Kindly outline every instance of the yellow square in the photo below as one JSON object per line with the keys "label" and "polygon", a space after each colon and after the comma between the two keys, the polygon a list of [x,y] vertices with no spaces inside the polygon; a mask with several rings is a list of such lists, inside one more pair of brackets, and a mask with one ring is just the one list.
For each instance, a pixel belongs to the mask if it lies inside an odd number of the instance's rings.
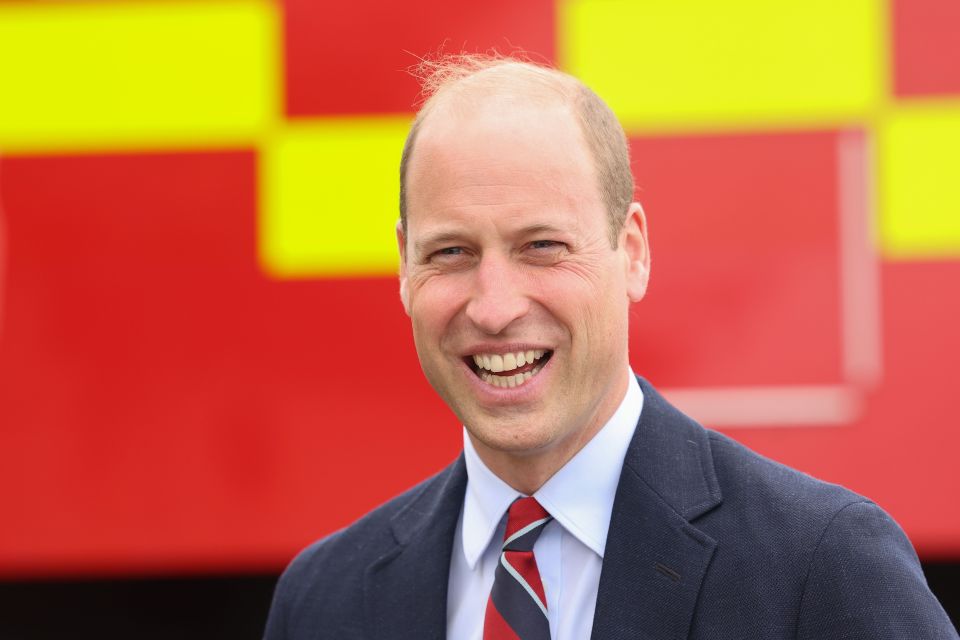
{"label": "yellow square", "polygon": [[50,150],[204,146],[208,142],[250,145],[261,129],[277,118],[279,100],[279,23],[274,3],[261,0],[236,0],[220,2],[181,2],[0,4],[0,150],[9,152]]}
{"label": "yellow square", "polygon": [[884,14],[879,0],[806,0],[802,2],[773,2],[766,0],[570,0],[561,6],[560,51],[562,65],[589,85],[608,102],[628,129],[752,127],[850,121],[868,113],[882,97],[885,85]]}
{"label": "yellow square", "polygon": [[395,228],[399,215],[399,164],[403,145],[410,122],[404,118],[346,118],[294,123],[270,137],[261,149],[260,168],[261,208],[260,212],[259,253],[262,268],[270,275],[281,278],[356,275],[388,275],[397,273],[398,263]]}
{"label": "yellow square", "polygon": [[905,259],[939,257],[960,258],[960,161],[960,102],[937,105],[902,105],[887,115],[880,126],[879,138],[881,233],[882,252],[885,257]]}

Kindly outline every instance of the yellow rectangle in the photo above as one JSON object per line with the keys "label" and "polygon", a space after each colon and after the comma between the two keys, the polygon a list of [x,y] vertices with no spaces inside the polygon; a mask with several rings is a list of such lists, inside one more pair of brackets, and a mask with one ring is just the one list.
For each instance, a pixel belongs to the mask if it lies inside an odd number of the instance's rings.
{"label": "yellow rectangle", "polygon": [[628,129],[642,130],[786,125],[855,120],[870,111],[882,97],[885,85],[884,3],[877,0],[806,0],[802,2],[772,2],[768,0],[570,0],[561,6],[560,58],[564,67],[584,81],[609,103]]}
{"label": "yellow rectangle", "polygon": [[336,118],[291,124],[270,137],[261,148],[259,172],[261,200],[258,242],[261,267],[270,275],[280,278],[355,275],[391,275],[397,273],[398,263],[395,228],[399,215],[399,165],[402,148],[410,122],[405,118]]}
{"label": "yellow rectangle", "polygon": [[264,0],[216,2],[154,2],[87,4],[0,4],[0,151],[32,151],[180,145],[193,146],[206,141],[249,141],[276,117],[279,101],[279,23],[274,5]]}
{"label": "yellow rectangle", "polygon": [[951,103],[900,105],[882,120],[879,131],[879,186],[881,215],[880,234],[882,254],[889,258],[913,259],[932,258],[960,258],[960,129],[960,100]]}

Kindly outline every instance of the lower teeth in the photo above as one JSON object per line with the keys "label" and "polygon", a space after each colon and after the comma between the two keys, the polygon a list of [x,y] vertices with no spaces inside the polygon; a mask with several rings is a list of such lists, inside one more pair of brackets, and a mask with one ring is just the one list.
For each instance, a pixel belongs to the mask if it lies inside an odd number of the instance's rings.
{"label": "lower teeth", "polygon": [[485,372],[481,373],[481,377],[484,381],[493,386],[501,388],[514,388],[523,384],[537,374],[542,369],[542,365],[540,365],[524,373],[507,376],[503,376]]}

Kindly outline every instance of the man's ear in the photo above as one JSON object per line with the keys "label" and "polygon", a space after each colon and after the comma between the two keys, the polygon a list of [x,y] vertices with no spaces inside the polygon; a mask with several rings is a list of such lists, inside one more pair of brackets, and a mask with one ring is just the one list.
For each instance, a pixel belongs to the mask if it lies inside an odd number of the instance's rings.
{"label": "man's ear", "polygon": [[398,221],[396,227],[396,234],[400,259],[399,272],[400,298],[406,313],[410,316],[409,296],[407,280],[406,259],[406,242],[402,222]]}
{"label": "man's ear", "polygon": [[637,201],[629,205],[626,219],[619,239],[627,259],[627,293],[631,302],[638,302],[644,297],[648,284],[650,269],[650,255],[646,222],[643,208]]}

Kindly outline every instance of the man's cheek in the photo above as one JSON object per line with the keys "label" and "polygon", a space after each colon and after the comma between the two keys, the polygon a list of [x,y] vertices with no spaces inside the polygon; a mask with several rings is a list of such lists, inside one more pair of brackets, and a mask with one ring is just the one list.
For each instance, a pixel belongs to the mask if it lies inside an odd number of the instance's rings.
{"label": "man's cheek", "polygon": [[425,327],[438,331],[444,329],[446,325],[450,323],[455,316],[459,308],[463,306],[463,292],[458,292],[449,287],[433,287],[422,291],[414,299],[411,307],[413,316],[421,318]]}

